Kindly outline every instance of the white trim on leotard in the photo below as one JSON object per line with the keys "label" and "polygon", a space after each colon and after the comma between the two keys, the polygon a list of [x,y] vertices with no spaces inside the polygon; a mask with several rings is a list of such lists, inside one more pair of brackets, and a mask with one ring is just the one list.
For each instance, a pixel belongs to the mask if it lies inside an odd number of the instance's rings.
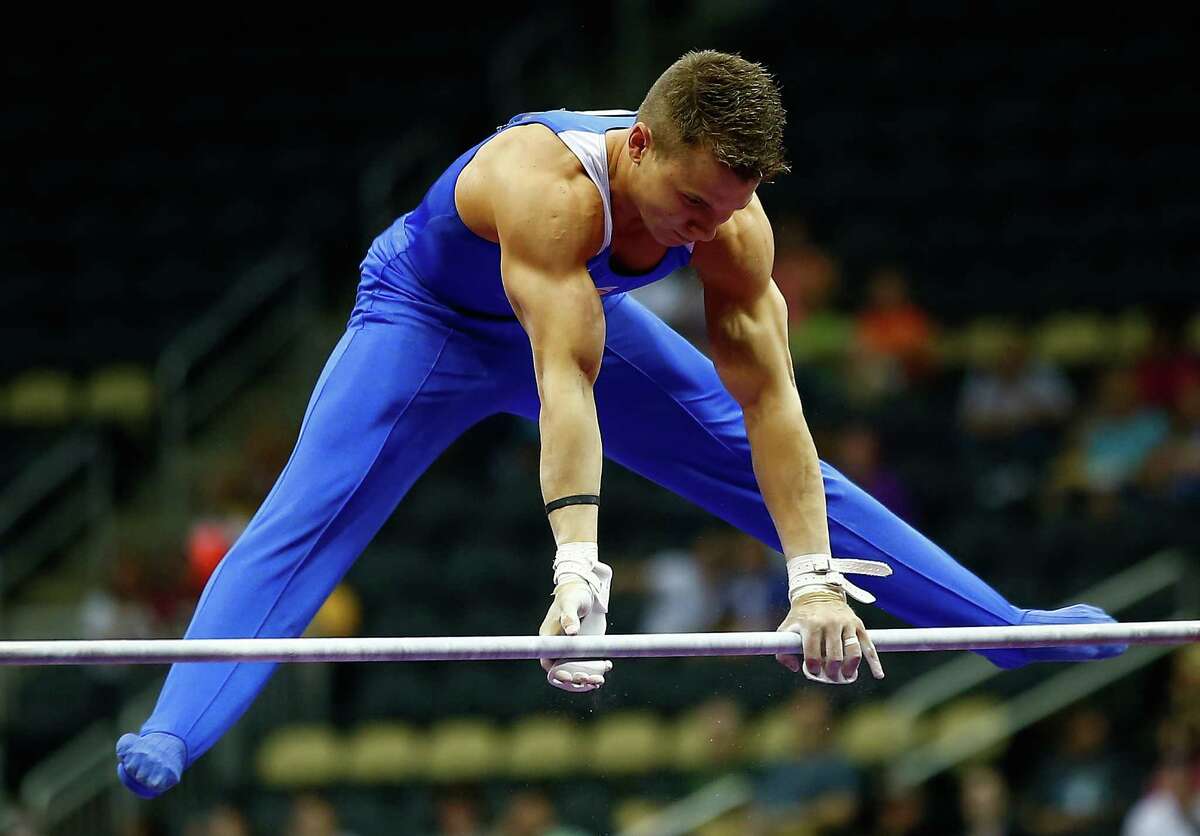
{"label": "white trim on leotard", "polygon": [[603,242],[597,254],[604,251],[611,244],[612,230],[611,205],[607,150],[604,133],[576,130],[558,132],[559,139],[577,156],[589,177],[597,188],[600,194],[604,209],[604,235]]}

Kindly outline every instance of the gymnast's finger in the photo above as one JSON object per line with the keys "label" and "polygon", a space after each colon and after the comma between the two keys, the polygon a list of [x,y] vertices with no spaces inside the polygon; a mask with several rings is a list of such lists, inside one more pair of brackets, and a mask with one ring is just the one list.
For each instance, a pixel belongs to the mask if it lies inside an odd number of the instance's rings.
{"label": "gymnast's finger", "polygon": [[856,677],[862,658],[862,648],[861,641],[857,635],[857,630],[853,625],[849,625],[843,629],[842,642],[844,649],[844,659],[842,669],[842,675],[845,680],[852,680]]}
{"label": "gymnast's finger", "polygon": [[869,666],[873,676],[877,679],[883,679],[885,676],[881,662],[878,653],[865,628],[858,628],[857,634],[860,641],[862,653],[867,660]]}

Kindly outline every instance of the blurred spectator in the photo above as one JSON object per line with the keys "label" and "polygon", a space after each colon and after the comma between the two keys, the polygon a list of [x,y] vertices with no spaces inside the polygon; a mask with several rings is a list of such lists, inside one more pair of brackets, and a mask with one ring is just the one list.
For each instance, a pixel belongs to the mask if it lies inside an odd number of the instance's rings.
{"label": "blurred spectator", "polygon": [[139,812],[128,818],[124,819],[117,832],[117,836],[167,836],[174,831],[169,830],[167,824],[156,816]]}
{"label": "blurred spectator", "polygon": [[1009,805],[1009,790],[1003,776],[992,767],[978,765],[967,768],[960,777],[959,787],[960,791],[959,804],[964,826],[963,836],[1025,836],[1026,832],[1016,824]]}
{"label": "blurred spectator", "polygon": [[456,787],[439,794],[435,801],[435,814],[437,826],[436,836],[484,836],[486,829],[484,824],[481,799],[476,791],[466,787]]}
{"label": "blurred spectator", "polygon": [[861,798],[858,771],[834,745],[832,708],[825,691],[802,687],[790,701],[795,723],[794,751],[789,759],[766,768],[756,786],[752,817],[763,834],[781,834],[799,832],[810,834],[850,833],[860,813]]}
{"label": "blurred spectator", "polygon": [[723,601],[724,625],[726,629],[741,631],[773,631],[787,614],[790,605],[787,596],[787,575],[785,561],[753,537],[734,530],[727,539],[729,576],[723,588]]}
{"label": "blurred spectator", "polygon": [[919,785],[914,787],[889,787],[884,793],[876,814],[873,836],[935,836],[936,831],[928,822],[925,789]]}
{"label": "blurred spectator", "polygon": [[908,381],[923,378],[932,368],[934,357],[934,328],[930,317],[910,299],[907,279],[899,268],[889,265],[878,268],[868,279],[865,307],[858,316],[857,333],[860,343],[871,353],[877,356],[891,359],[899,363]]}
{"label": "blurred spectator", "polygon": [[1104,714],[1095,708],[1083,707],[1065,716],[1058,748],[1035,770],[1026,819],[1027,830],[1034,836],[1104,836],[1113,832],[1119,820],[1123,787],[1128,783],[1120,764],[1109,750],[1109,723]]}
{"label": "blurred spectator", "polygon": [[644,633],[701,632],[713,629],[721,617],[720,590],[728,569],[728,529],[721,527],[708,527],[696,536],[689,549],[669,549],[652,554],[643,564],[633,563],[614,568],[614,592],[637,591],[647,596],[638,630]]}
{"label": "blurred spectator", "polygon": [[1146,483],[1159,493],[1178,501],[1185,502],[1200,499],[1200,378],[1183,384],[1178,391],[1172,429],[1167,439],[1150,458],[1146,470]]}
{"label": "blurred spectator", "polygon": [[341,828],[336,810],[327,799],[313,794],[302,794],[293,799],[285,836],[354,836],[349,832]]}
{"label": "blurred spectator", "polygon": [[773,223],[775,238],[775,258],[772,276],[787,304],[789,326],[812,324],[813,318],[834,315],[830,303],[839,283],[839,271],[837,263],[829,252],[813,242],[805,221],[795,216],[784,216]]}
{"label": "blurred spectator", "polygon": [[[80,605],[79,614],[82,637],[91,640],[116,639],[141,639],[155,637],[162,632],[154,611],[147,601],[151,596],[144,567],[127,553],[120,552],[113,564],[108,585],[88,590]],[[108,710],[120,704],[122,684],[131,681],[135,675],[126,667],[101,665],[82,668],[83,675],[94,681],[98,689],[95,697],[97,710]]]}
{"label": "blurred spectator", "polygon": [[185,828],[184,836],[251,836],[252,831],[244,814],[237,808],[229,804],[222,803],[214,807],[199,821],[194,821]]}
{"label": "blurred spectator", "polygon": [[1142,401],[1152,406],[1168,410],[1176,405],[1181,392],[1186,386],[1200,384],[1200,358],[1190,353],[1184,345],[1185,320],[1173,311],[1159,314],[1156,319],[1148,352],[1135,366],[1135,373],[1139,395]]}
{"label": "blurred spectator", "polygon": [[1178,650],[1172,655],[1172,664],[1168,687],[1168,703],[1170,723],[1170,733],[1169,744],[1200,758],[1200,644],[1192,644]]}
{"label": "blurred spectator", "polygon": [[1073,393],[1064,375],[1051,365],[1031,362],[1027,338],[1014,336],[1006,342],[988,366],[974,369],[965,380],[959,400],[959,413],[964,429],[977,440],[984,443],[1011,442],[1033,446],[1038,452],[1045,447],[1045,431],[1055,429],[1069,416],[1073,403]]}
{"label": "blurred spectator", "polygon": [[1082,490],[1098,498],[1113,497],[1140,477],[1152,454],[1168,438],[1169,426],[1166,416],[1159,410],[1146,407],[1139,402],[1134,377],[1128,369],[1117,368],[1105,371],[1097,378],[1090,415],[1079,426],[1074,447],[1061,462],[1056,487],[1060,490]]}
{"label": "blurred spectator", "polygon": [[245,407],[250,418],[238,438],[221,445],[209,453],[205,460],[206,468],[196,476],[196,504],[205,511],[204,518],[241,521],[237,531],[245,525],[272,488],[288,460],[297,436],[299,415],[295,414],[288,397],[281,397],[279,391],[264,391]]}
{"label": "blurred spectator", "polygon": [[1086,430],[1084,438],[1085,476],[1088,486],[1097,491],[1111,490],[1124,486],[1134,479],[1152,451],[1167,437],[1168,421],[1161,411],[1149,408],[1139,402],[1134,377],[1125,369],[1114,369],[1105,374],[1099,382],[1094,416]]}
{"label": "blurred spectator", "polygon": [[1154,784],[1150,791],[1133,805],[1125,819],[1121,832],[1122,836],[1196,836],[1200,831],[1200,771],[1181,756],[1168,756],[1160,763]]}
{"label": "blurred spectator", "polygon": [[839,411],[846,397],[846,384],[843,366],[852,352],[855,342],[853,318],[836,307],[836,297],[841,284],[839,265],[829,253],[811,241],[803,222],[795,218],[785,218],[776,224],[776,247],[773,277],[787,304],[789,324],[789,341],[798,387],[810,416],[827,415]]}
{"label": "blurred spectator", "polygon": [[[242,441],[239,463],[240,467],[237,489],[231,498],[240,500],[242,516],[248,518],[258,507],[274,485],[289,458],[297,436],[296,416],[283,404],[277,404],[267,401],[256,413],[256,422]],[[235,505],[230,511],[238,510]]]}
{"label": "blurred spectator", "polygon": [[850,347],[838,371],[838,383],[845,399],[851,407],[861,409],[877,408],[881,402],[904,391],[908,384],[908,379],[901,363],[894,357],[876,352],[861,340],[855,340]]}
{"label": "blurred spectator", "polygon": [[82,629],[92,632],[92,637],[103,638],[108,631],[114,639],[126,634],[132,637],[174,633],[177,629],[176,621],[182,609],[194,603],[195,597],[187,583],[187,572],[177,527],[161,531],[156,527],[147,530],[123,519],[117,533],[116,555],[108,569],[106,588],[82,602]]}
{"label": "blurred spectator", "polygon": [[706,767],[711,773],[707,778],[715,778],[734,766],[746,755],[743,740],[744,729],[743,710],[737,701],[728,697],[710,697],[692,710],[692,715],[698,722],[696,733],[702,736]]}
{"label": "blurred spectator", "polygon": [[0,808],[0,832],[7,836],[39,836],[40,830],[33,821],[33,817],[15,805],[16,804],[6,804]]}
{"label": "blurred spectator", "polygon": [[126,553],[121,553],[113,563],[110,580],[106,587],[89,591],[83,601],[80,614],[83,639],[149,638],[156,634],[154,613],[146,601],[149,595],[145,573],[141,564]]}
{"label": "blurred spectator", "polygon": [[196,597],[200,594],[212,573],[243,531],[247,521],[238,516],[229,516],[221,518],[206,517],[195,520],[188,531],[185,548],[188,567],[188,577],[190,590]]}
{"label": "blurred spectator", "polygon": [[585,832],[578,829],[560,824],[552,802],[544,792],[533,790],[528,790],[515,793],[499,816],[494,836],[586,836]]}
{"label": "blurred spectator", "polygon": [[615,592],[640,592],[647,596],[638,630],[644,633],[701,632],[720,629],[739,630],[773,630],[786,614],[788,606],[786,595],[786,569],[782,559],[773,559],[769,550],[755,538],[725,526],[710,526],[701,531],[688,550],[670,549],[653,554],[644,562],[623,564],[614,570]]}
{"label": "blurred spectator", "polygon": [[879,434],[866,421],[855,421],[843,427],[835,436],[830,455],[830,462],[851,480],[899,517],[910,523],[914,523],[916,516],[911,495],[897,475],[881,462]]}
{"label": "blurred spectator", "polygon": [[964,381],[959,398],[959,419],[967,440],[967,453],[975,479],[978,501],[982,507],[1005,508],[1029,499],[1040,485],[1042,468],[1058,449],[1060,427],[1069,417],[1073,402],[1071,387],[1063,374],[1051,365],[1031,362],[1027,337],[1014,334],[1007,338],[989,361],[972,370]]}

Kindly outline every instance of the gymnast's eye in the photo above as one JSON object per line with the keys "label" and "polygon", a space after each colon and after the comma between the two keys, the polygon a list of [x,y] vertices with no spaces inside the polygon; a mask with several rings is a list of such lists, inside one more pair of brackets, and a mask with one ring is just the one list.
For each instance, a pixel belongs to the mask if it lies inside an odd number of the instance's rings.
{"label": "gymnast's eye", "polygon": [[685,201],[691,205],[698,206],[703,205],[703,201],[699,199],[689,195],[683,195]]}

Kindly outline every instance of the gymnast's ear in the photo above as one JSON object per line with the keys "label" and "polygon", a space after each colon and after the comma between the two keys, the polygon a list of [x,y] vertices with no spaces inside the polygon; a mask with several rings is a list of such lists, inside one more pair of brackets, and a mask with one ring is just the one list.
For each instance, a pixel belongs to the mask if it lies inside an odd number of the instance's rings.
{"label": "gymnast's ear", "polygon": [[638,121],[631,128],[627,140],[628,153],[632,162],[636,165],[640,163],[651,150],[653,146],[653,137],[650,127],[644,122]]}

